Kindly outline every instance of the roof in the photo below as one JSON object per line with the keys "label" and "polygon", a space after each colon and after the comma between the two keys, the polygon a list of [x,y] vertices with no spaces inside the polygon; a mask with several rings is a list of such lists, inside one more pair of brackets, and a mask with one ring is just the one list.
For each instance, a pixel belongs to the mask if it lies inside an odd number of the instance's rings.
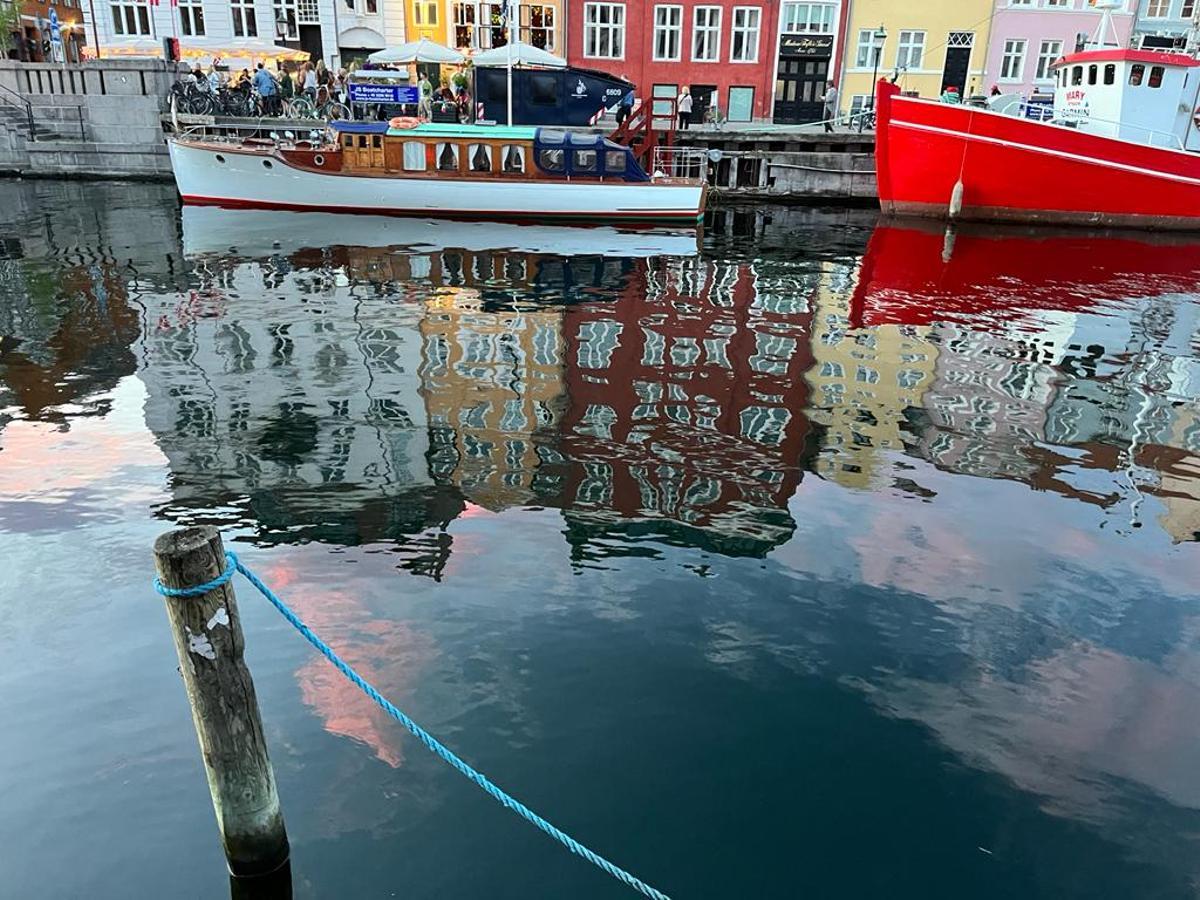
{"label": "roof", "polygon": [[400,136],[411,135],[423,137],[430,137],[491,139],[532,141],[535,137],[538,129],[533,127],[513,126],[465,125],[449,123],[424,123],[412,128],[388,129],[387,133],[392,136]]}
{"label": "roof", "polygon": [[1200,66],[1200,60],[1182,53],[1111,48],[1107,49],[1088,50],[1069,54],[1054,63],[1053,67],[1083,63],[1116,62],[1127,62],[1180,67],[1193,67]]}

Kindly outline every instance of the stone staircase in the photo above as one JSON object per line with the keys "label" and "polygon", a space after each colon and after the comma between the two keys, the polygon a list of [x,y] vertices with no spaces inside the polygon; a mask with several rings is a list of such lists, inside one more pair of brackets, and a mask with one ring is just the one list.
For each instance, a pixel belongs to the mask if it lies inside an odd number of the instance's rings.
{"label": "stone staircase", "polygon": [[79,127],[68,122],[51,122],[39,115],[39,107],[35,105],[33,109],[34,121],[31,128],[26,110],[15,103],[10,104],[0,101],[0,129],[24,141],[57,140],[79,138]]}

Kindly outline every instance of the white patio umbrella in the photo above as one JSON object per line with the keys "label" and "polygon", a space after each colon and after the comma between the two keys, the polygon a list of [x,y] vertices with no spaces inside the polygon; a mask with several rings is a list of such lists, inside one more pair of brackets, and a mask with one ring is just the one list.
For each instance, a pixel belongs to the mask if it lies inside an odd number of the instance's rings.
{"label": "white patio umbrella", "polygon": [[370,62],[378,64],[433,63],[440,64],[462,64],[465,60],[464,55],[455,50],[422,37],[419,41],[405,43],[398,46],[377,51],[367,56]]}
{"label": "white patio umbrella", "polygon": [[566,60],[533,45],[523,42],[517,41],[509,45],[476,53],[471,59],[476,67],[504,67],[508,65],[526,65],[559,68],[565,68],[567,64]]}

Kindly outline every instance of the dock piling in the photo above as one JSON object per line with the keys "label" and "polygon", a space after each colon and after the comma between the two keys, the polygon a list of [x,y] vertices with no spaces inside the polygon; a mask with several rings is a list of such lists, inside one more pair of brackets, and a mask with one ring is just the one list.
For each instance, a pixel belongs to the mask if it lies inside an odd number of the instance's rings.
{"label": "dock piling", "polygon": [[[198,596],[164,597],[229,870],[236,877],[254,877],[272,873],[288,863],[289,846],[251,675],[243,658],[244,640],[232,582],[228,581]],[[174,530],[160,535],[153,547],[160,584],[169,589],[188,589],[217,579],[226,568],[226,557],[219,531],[209,525]]]}

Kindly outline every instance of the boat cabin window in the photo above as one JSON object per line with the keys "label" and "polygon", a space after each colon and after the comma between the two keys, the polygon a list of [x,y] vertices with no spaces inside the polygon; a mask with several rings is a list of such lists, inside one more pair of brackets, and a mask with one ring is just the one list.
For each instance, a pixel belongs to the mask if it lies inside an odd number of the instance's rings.
{"label": "boat cabin window", "polygon": [[547,148],[540,151],[538,161],[539,166],[544,170],[548,172],[562,172],[564,169],[564,151],[561,149],[551,149]]}
{"label": "boat cabin window", "polygon": [[1088,67],[1088,85],[1095,85],[1098,80],[1098,66],[1094,64]]}
{"label": "boat cabin window", "polygon": [[1165,70],[1163,66],[1153,66],[1150,71],[1148,82],[1149,88],[1157,88],[1161,87]]}
{"label": "boat cabin window", "polygon": [[607,151],[605,154],[605,169],[608,174],[625,174],[627,167],[627,155],[625,151]]}
{"label": "boat cabin window", "polygon": [[343,136],[343,144],[346,149],[352,149],[354,145],[354,139],[353,135],[347,134]]}
{"label": "boat cabin window", "polygon": [[1083,65],[1077,65],[1072,68],[1071,85],[1081,85],[1083,81]]}
{"label": "boat cabin window", "polygon": [[597,156],[595,150],[574,150],[573,171],[580,173],[595,173],[597,169]]}
{"label": "boat cabin window", "polygon": [[438,143],[436,146],[436,157],[438,170],[445,171],[457,171],[459,167],[459,149],[456,144],[446,143]]}
{"label": "boat cabin window", "polygon": [[358,135],[358,149],[367,149],[368,145],[368,135]]}
{"label": "boat cabin window", "polygon": [[525,164],[523,148],[517,145],[504,145],[502,152],[502,165],[504,173],[513,174],[522,174],[525,170]]}
{"label": "boat cabin window", "polygon": [[1130,72],[1129,83],[1132,86],[1140,86],[1143,80],[1145,68],[1145,66],[1141,64],[1134,64],[1131,68]]}
{"label": "boat cabin window", "polygon": [[492,172],[492,149],[489,145],[483,144],[473,144],[468,146],[468,156],[471,171],[476,172]]}
{"label": "boat cabin window", "polygon": [[1112,85],[1115,83],[1116,73],[1116,68],[1115,64],[1109,64],[1105,66],[1104,73],[1104,85]]}
{"label": "boat cabin window", "polygon": [[425,171],[427,167],[426,156],[426,146],[423,142],[415,141],[408,141],[403,143],[403,170],[408,171]]}

